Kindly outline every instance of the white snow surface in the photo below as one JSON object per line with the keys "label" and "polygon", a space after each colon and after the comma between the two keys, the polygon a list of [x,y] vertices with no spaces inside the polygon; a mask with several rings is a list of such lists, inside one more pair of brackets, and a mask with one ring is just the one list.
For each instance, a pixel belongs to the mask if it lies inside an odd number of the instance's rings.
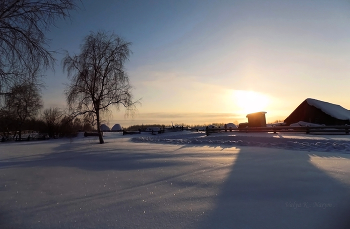
{"label": "white snow surface", "polygon": [[155,135],[148,133],[124,136],[119,132],[108,132],[104,134],[105,144],[98,144],[98,137],[84,137],[80,133],[77,138],[57,139],[38,141],[0,143],[0,228],[180,228],[270,228],[350,228],[348,216],[350,209],[350,135],[312,135],[289,133],[278,134],[266,133],[243,133],[235,132],[217,133],[206,136],[204,132],[180,131]]}
{"label": "white snow surface", "polygon": [[306,99],[306,100],[308,104],[322,110],[322,111],[335,118],[342,120],[350,120],[350,111],[342,107],[342,106],[326,102],[310,98]]}
{"label": "white snow surface", "polygon": [[206,136],[204,132],[194,132],[184,131],[182,132],[169,133],[155,136],[145,135],[131,139],[135,142],[167,143],[176,144],[206,145],[227,147],[240,146],[262,147],[295,150],[317,151],[326,152],[337,152],[350,153],[350,135],[310,135],[294,133],[281,133],[277,134],[269,133],[252,133],[230,132],[215,133],[208,136]]}

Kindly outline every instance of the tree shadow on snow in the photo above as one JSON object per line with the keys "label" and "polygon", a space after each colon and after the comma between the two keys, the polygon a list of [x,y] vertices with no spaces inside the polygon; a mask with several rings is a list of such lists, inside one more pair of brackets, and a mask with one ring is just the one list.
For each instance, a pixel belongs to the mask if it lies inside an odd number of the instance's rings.
{"label": "tree shadow on snow", "polygon": [[15,157],[8,160],[0,161],[0,168],[19,167],[69,167],[82,169],[90,171],[99,171],[114,170],[118,171],[139,170],[153,168],[157,168],[177,166],[183,166],[188,164],[180,158],[186,156],[194,158],[201,156],[194,153],[176,155],[177,146],[175,150],[168,150],[160,153],[156,153],[150,148],[146,147],[133,151],[124,146],[117,146],[120,148],[112,148],[107,144],[99,145],[101,144],[90,143],[83,145],[77,141],[76,145],[74,142],[63,142],[53,149],[51,153],[46,153],[23,156]]}

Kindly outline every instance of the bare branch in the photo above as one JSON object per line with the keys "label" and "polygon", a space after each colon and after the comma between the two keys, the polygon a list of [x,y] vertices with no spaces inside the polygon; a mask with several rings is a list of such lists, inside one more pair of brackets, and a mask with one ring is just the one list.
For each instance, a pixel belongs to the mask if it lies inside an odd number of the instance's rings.
{"label": "bare branch", "polygon": [[54,60],[52,53],[47,49],[49,41],[44,34],[55,22],[59,18],[65,18],[69,17],[69,10],[77,8],[73,0],[20,0],[2,0],[0,3],[0,91],[4,87],[8,88],[16,81],[24,81],[28,73],[32,72],[36,69],[41,68],[45,69],[53,66]]}

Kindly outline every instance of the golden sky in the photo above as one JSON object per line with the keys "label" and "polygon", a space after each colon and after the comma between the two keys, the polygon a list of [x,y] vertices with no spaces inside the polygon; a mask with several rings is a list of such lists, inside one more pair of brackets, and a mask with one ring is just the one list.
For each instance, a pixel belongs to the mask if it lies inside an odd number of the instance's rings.
{"label": "golden sky", "polygon": [[46,87],[43,92],[45,106],[65,106],[63,91],[64,83],[68,82],[66,74],[61,69],[62,50],[67,50],[70,54],[79,52],[79,48],[83,38],[91,31],[103,30],[112,31],[133,43],[131,49],[133,53],[126,65],[133,89],[135,100],[141,98],[142,105],[133,119],[124,119],[124,109],[105,119],[112,124],[117,123],[132,124],[182,122],[189,124],[220,122],[245,122],[247,112],[266,111],[267,120],[271,122],[286,118],[305,98],[313,98],[341,105],[350,110],[350,102],[348,95],[348,85],[350,85],[350,2],[343,0],[323,1],[301,0],[289,1],[285,0],[215,1],[140,1],[104,1],[104,5],[90,0],[83,2],[83,7],[72,14],[70,22],[60,22],[48,35],[52,38],[51,49],[58,50],[56,71],[48,73],[45,79]]}

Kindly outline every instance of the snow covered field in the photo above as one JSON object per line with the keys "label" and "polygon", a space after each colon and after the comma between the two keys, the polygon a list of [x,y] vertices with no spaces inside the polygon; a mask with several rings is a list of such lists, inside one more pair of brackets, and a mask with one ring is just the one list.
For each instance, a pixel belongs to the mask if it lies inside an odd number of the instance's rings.
{"label": "snow covered field", "polygon": [[97,138],[80,136],[76,138],[0,144],[0,228],[194,228],[350,228],[349,214],[350,210],[350,135],[322,135],[251,133],[223,133],[207,136],[203,133],[184,132],[155,135],[145,134],[123,136],[119,133],[105,133],[106,144],[97,144]]}

